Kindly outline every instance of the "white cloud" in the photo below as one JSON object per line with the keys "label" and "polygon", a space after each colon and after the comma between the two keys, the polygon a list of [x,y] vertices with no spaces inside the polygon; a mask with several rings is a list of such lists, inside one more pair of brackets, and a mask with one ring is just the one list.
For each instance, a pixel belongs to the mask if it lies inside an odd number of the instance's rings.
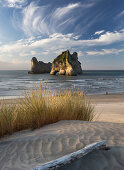
{"label": "white cloud", "polygon": [[120,12],[116,17],[116,19],[122,17],[124,17],[124,10]]}
{"label": "white cloud", "polygon": [[78,57],[80,57],[84,56],[84,53],[82,51],[78,51]]}
{"label": "white cloud", "polygon": [[[104,49],[100,51],[84,51],[85,47],[95,46],[99,46],[111,44],[115,42],[124,41],[124,30],[122,30],[118,32],[108,32],[103,35],[99,36],[100,37],[96,39],[86,40],[82,40],[78,39],[72,34],[67,34],[55,33],[50,35],[45,38],[39,37],[37,39],[32,37],[28,39],[23,39],[19,40],[14,43],[3,45],[0,46],[0,61],[6,62],[10,62],[14,61],[17,57],[20,64],[21,63],[28,61],[30,64],[30,59],[34,56],[38,57],[39,60],[43,60],[44,62],[53,61],[54,57],[61,53],[63,51],[69,49],[74,51],[74,49],[79,52],[79,57],[84,56],[83,54],[94,55],[101,55],[114,54],[118,54],[122,52],[124,52],[124,49]],[[29,66],[28,63],[27,66]]]}
{"label": "white cloud", "polygon": [[55,10],[52,17],[56,19],[60,19],[64,16],[71,12],[72,10],[77,8],[81,6],[81,4],[79,3],[73,3],[75,4],[70,4],[64,7],[58,8]]}
{"label": "white cloud", "polygon": [[124,41],[124,30],[120,32],[108,32],[96,39],[86,40],[80,40],[76,39],[74,35],[72,34],[65,34],[65,35],[60,33],[56,33],[52,34],[45,38],[39,37],[37,38],[39,39],[32,38],[34,37],[27,39],[23,39],[19,40],[12,44],[2,45],[0,47],[0,53],[8,53],[16,51],[19,52],[34,51],[35,47],[36,49],[38,48],[42,50],[44,49],[45,50],[51,49],[52,50],[62,48],[64,49],[73,47],[77,46],[78,47],[98,46],[106,45],[111,44],[115,42]]}
{"label": "white cloud", "polygon": [[96,40],[97,42],[103,44],[101,43],[105,44],[109,44],[119,41],[124,41],[124,30],[120,30],[122,31],[108,32],[106,32],[106,33],[102,35]]}
{"label": "white cloud", "polygon": [[103,49],[99,51],[87,51],[86,53],[89,55],[102,55],[113,54],[118,55],[120,53],[124,52],[124,49]]}
{"label": "white cloud", "polygon": [[[25,33],[26,34],[30,36],[33,35],[37,35],[41,34],[44,35],[49,35],[53,33],[57,32],[57,28],[61,26],[61,28],[65,27],[69,24],[74,21],[74,18],[70,17],[60,21],[61,18],[66,15],[74,9],[78,7],[79,7],[79,3],[73,4],[69,4],[69,5],[65,7],[59,8],[56,9],[55,12],[51,12],[50,16],[49,14],[48,16],[48,10],[50,10],[49,6],[39,6],[35,3],[37,2],[31,2],[30,5],[24,8],[22,13],[23,13],[22,29]],[[58,17],[58,22],[56,17]]]}
{"label": "white cloud", "polygon": [[5,7],[16,8],[20,8],[26,5],[27,4],[27,0],[0,0],[0,3]]}
{"label": "white cloud", "polygon": [[[21,28],[24,32],[25,34],[29,36],[34,35],[49,35],[54,33],[65,32],[63,31],[72,26],[73,26],[79,17],[78,13],[75,11],[73,10],[78,10],[79,8],[84,11],[85,10],[88,8],[92,7],[94,4],[95,3],[83,3],[83,4],[78,2],[76,3],[69,4],[63,7],[55,8],[51,7],[50,5],[40,6],[38,4],[36,1],[32,2],[27,6],[23,9],[22,14],[22,24]],[[49,14],[48,12],[49,10]]]}
{"label": "white cloud", "polygon": [[94,36],[95,35],[99,35],[105,32],[106,31],[103,30],[95,32]]}
{"label": "white cloud", "polygon": [[22,12],[23,14],[22,29],[25,33],[26,34],[30,36],[32,35],[45,34],[49,35],[50,31],[49,31],[50,29],[46,21],[46,13],[48,6],[41,6],[41,7],[35,4],[37,3],[33,2],[28,5],[30,6],[25,7]]}

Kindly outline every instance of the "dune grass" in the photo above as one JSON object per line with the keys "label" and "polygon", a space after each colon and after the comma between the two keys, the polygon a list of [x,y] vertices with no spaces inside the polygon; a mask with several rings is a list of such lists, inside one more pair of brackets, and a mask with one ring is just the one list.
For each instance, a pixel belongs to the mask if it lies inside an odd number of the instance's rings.
{"label": "dune grass", "polygon": [[3,135],[11,134],[15,132],[27,129],[34,129],[39,128],[45,125],[57,122],[61,120],[75,120],[92,121],[95,115],[94,114],[94,108],[91,104],[90,101],[85,100],[85,97],[83,93],[79,91],[73,90],[74,91],[68,90],[60,91],[57,93],[51,93],[51,91],[50,90],[46,88],[42,89],[42,85],[41,84],[39,88],[35,87],[35,89],[30,91],[31,92],[25,92],[24,99],[17,99],[17,101],[13,104],[7,104],[5,100],[2,101],[0,105],[0,137],[5,136]]}

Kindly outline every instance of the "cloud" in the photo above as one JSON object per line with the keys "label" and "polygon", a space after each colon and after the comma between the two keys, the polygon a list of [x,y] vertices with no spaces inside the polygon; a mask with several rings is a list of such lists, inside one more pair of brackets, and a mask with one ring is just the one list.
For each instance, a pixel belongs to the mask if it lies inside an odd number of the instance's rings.
{"label": "cloud", "polygon": [[105,32],[106,31],[103,30],[95,32],[94,36],[95,35],[99,35]]}
{"label": "cloud", "polygon": [[71,12],[73,10],[80,7],[82,5],[79,3],[73,3],[75,4],[70,4],[64,7],[58,8],[55,10],[52,17],[56,19],[60,19],[64,16]]}
{"label": "cloud", "polygon": [[124,52],[124,49],[103,49],[99,51],[87,51],[86,53],[89,55],[106,55],[111,54],[118,55],[120,53]]}
{"label": "cloud", "polygon": [[85,53],[89,55],[100,55],[113,54],[117,54],[123,52],[124,52],[124,49],[103,49],[100,51],[89,51],[85,52],[84,49],[92,46],[97,47],[99,46],[111,44],[115,42],[124,41],[124,29],[122,32],[122,30],[118,32],[117,31],[113,32],[108,32],[103,35],[100,35],[99,38],[88,40],[84,40],[76,39],[74,34],[69,34],[55,33],[43,38],[40,36],[36,38],[33,37],[19,40],[14,43],[3,45],[0,46],[0,61],[7,62],[11,62],[15,60],[15,56],[17,57],[19,62],[22,63],[28,60],[30,64],[30,59],[34,56],[38,57],[40,60],[42,56],[42,60],[46,62],[51,61],[55,58],[54,57],[61,53],[63,51],[69,49],[74,51],[74,49],[79,52],[79,56],[83,56],[84,52]]}
{"label": "cloud", "polygon": [[122,31],[108,32],[107,32],[103,35],[101,35],[101,37],[99,39],[100,42],[105,42],[109,44],[112,43],[119,41],[123,41],[124,39],[124,30],[120,30]]}
{"label": "cloud", "polygon": [[[79,19],[78,10],[79,9],[83,10],[83,11],[93,6],[95,4],[93,3],[83,3],[83,4],[79,2],[75,3],[68,4],[62,7],[57,7],[59,8],[52,7],[52,5],[39,6],[39,4],[35,1],[33,2],[32,2],[27,6],[23,9],[22,14],[22,23],[21,28],[23,31],[27,36],[46,35],[50,35],[54,33],[60,33],[65,32],[68,28],[73,27],[77,20]],[[48,12],[49,10],[49,14]]]}
{"label": "cloud", "polygon": [[21,53],[27,51],[31,52],[30,51],[38,48],[42,50],[44,49],[46,50],[51,49],[51,50],[64,48],[79,47],[80,47],[99,46],[111,44],[117,42],[124,41],[124,29],[123,31],[121,30],[120,32],[114,31],[116,32],[107,32],[103,35],[99,36],[99,38],[87,40],[82,40],[76,39],[73,33],[68,34],[56,33],[50,35],[45,38],[42,38],[42,36],[36,37],[38,38],[32,37],[33,38],[23,39],[19,40],[14,43],[3,45],[0,46],[0,53],[8,53],[16,51]]}
{"label": "cloud", "polygon": [[27,4],[28,0],[0,0],[0,2],[4,7],[17,8],[21,8]]}
{"label": "cloud", "polygon": [[61,8],[57,8],[54,12],[52,11],[50,12],[50,16],[48,13],[51,9],[49,5],[43,6],[38,6],[38,4],[34,2],[33,1],[30,5],[24,8],[22,14],[23,14],[22,29],[25,33],[25,34],[29,36],[34,35],[48,35],[52,34],[56,32],[61,32],[61,29],[56,30],[58,29],[57,28],[61,26],[62,30],[64,27],[65,29],[67,25],[70,24],[75,21],[75,19],[71,17],[69,17],[62,19],[65,16],[69,13],[71,13],[73,9],[78,8],[80,3],[70,4],[66,6]]}
{"label": "cloud", "polygon": [[21,28],[24,32],[25,34],[29,36],[36,35],[49,35],[54,32],[54,27],[53,29],[52,22],[50,25],[50,21],[48,14],[46,13],[50,10],[49,6],[38,6],[36,2],[32,2],[32,3],[23,9],[22,14],[23,14],[22,19],[23,17],[22,21],[22,25]]}
{"label": "cloud", "polygon": [[124,17],[124,10],[120,12],[116,17],[116,19],[121,18],[119,17]]}
{"label": "cloud", "polygon": [[82,51],[78,51],[78,57],[80,57],[84,56],[84,53]]}
{"label": "cloud", "polygon": [[113,32],[107,32],[104,34],[95,39],[81,40],[77,39],[77,36],[75,39],[75,35],[73,33],[65,34],[59,33],[55,33],[50,35],[45,38],[42,38],[42,36],[36,37],[38,38],[33,37],[31,38],[18,40],[17,42],[9,45],[3,45],[0,47],[0,51],[5,52],[9,52],[11,51],[20,49],[20,47],[24,48],[25,49],[30,47],[34,48],[37,47],[50,49],[50,46],[52,50],[54,48],[52,47],[59,48],[59,45],[62,49],[63,48],[70,46],[70,47],[77,46],[83,46],[81,47],[90,46],[99,46],[111,44],[117,42],[124,41],[124,30],[122,30],[118,32],[117,31]]}
{"label": "cloud", "polygon": [[45,21],[45,13],[47,6],[43,6],[41,7],[37,6],[33,1],[31,4],[30,2],[30,5],[24,8],[22,12],[23,14],[22,29],[25,33],[26,34],[30,36],[36,34],[36,35],[38,34],[42,34],[40,33],[44,34],[47,33],[45,34],[49,34],[49,31],[47,25]]}

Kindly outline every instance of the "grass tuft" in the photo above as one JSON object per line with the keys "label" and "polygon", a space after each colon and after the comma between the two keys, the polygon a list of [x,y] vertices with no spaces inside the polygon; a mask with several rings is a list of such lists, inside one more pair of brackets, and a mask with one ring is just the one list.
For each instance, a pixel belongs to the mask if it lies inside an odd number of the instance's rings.
{"label": "grass tuft", "polygon": [[17,99],[15,103],[13,104],[7,104],[5,100],[2,101],[0,105],[0,137],[5,136],[3,135],[11,134],[15,132],[27,129],[34,129],[39,128],[45,125],[57,122],[61,120],[75,120],[92,121],[95,117],[94,112],[94,108],[91,104],[90,101],[85,100],[85,97],[83,93],[79,91],[75,90],[71,91],[72,90],[67,90],[59,91],[59,93],[51,93],[50,89],[47,88],[47,87],[43,89],[41,84],[40,87],[35,87],[35,89],[30,91],[30,93],[25,92],[25,94],[24,99]]}

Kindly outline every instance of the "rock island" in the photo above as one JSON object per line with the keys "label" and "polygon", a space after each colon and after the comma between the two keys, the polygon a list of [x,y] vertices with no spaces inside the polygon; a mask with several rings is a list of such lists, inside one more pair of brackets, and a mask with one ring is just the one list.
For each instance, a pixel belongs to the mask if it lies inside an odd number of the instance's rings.
{"label": "rock island", "polygon": [[81,64],[78,60],[78,56],[77,52],[75,52],[72,54],[70,54],[69,50],[62,52],[62,54],[61,54],[55,58],[53,62],[52,61],[52,65],[49,61],[49,63],[45,63],[41,61],[38,62],[37,58],[33,57],[31,61],[31,70],[28,72],[31,74],[35,74],[50,73],[52,75],[57,75],[55,74],[63,75],[72,76],[76,76],[77,74],[81,74],[82,72]]}

